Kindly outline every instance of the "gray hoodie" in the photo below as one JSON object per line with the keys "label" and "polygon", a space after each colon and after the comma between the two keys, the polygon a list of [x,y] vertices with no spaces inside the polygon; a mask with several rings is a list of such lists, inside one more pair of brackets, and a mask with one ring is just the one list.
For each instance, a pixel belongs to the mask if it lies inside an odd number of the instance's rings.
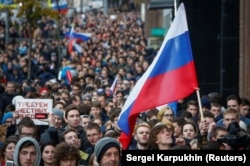
{"label": "gray hoodie", "polygon": [[41,160],[41,156],[40,147],[38,143],[34,138],[30,137],[24,137],[20,139],[17,143],[15,147],[14,154],[14,160],[15,166],[20,166],[19,160],[18,159],[20,148],[22,145],[23,144],[28,141],[32,142],[35,146],[36,152],[36,158],[34,166],[39,166]]}

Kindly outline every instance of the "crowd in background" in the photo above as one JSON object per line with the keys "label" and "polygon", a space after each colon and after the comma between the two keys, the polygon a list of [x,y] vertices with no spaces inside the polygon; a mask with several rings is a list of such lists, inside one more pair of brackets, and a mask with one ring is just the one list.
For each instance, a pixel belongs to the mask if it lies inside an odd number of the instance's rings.
{"label": "crowd in background", "polygon": [[[28,22],[21,25],[11,24],[9,31],[10,42],[6,43],[2,40],[0,46],[0,77],[1,81],[0,92],[0,109],[2,125],[0,127],[0,135],[2,164],[8,161],[35,163],[42,165],[62,165],[70,161],[72,165],[103,165],[107,164],[120,165],[120,148],[119,137],[121,133],[117,121],[123,105],[132,88],[147,69],[156,54],[157,50],[149,49],[143,30],[143,24],[138,13],[134,11],[124,12],[118,10],[109,15],[105,15],[101,12],[88,12],[84,14],[76,14],[73,18],[61,17],[59,23],[49,18],[44,17],[37,21],[37,25],[34,29],[31,47],[29,43]],[[214,92],[202,97],[202,105],[204,117],[200,116],[198,102],[192,99],[183,104],[183,99],[178,102],[176,111],[169,107],[156,108],[143,112],[140,116],[134,130],[134,134],[129,149],[140,150],[158,149],[158,150],[181,149],[197,150],[208,149],[227,150],[248,149],[249,141],[249,115],[250,103],[247,98],[240,98],[236,95],[230,95],[227,99],[227,105],[222,107],[220,94]],[[47,119],[42,120],[47,122],[49,126],[36,126],[29,117],[24,118],[16,125],[18,114],[15,110],[16,100],[21,98],[30,99],[36,98],[53,100],[53,108]],[[69,52],[67,48],[69,40],[65,35],[73,26],[76,32],[92,33],[91,38],[86,41],[78,41],[82,48],[82,52],[73,51]],[[20,155],[24,146],[31,147],[25,144],[28,140],[34,147],[35,154],[31,160]],[[115,91],[110,90],[112,84],[117,76],[118,80]],[[29,62],[31,62],[31,70],[30,76],[28,80]],[[3,40],[3,26],[1,26],[0,31]],[[71,79],[67,74],[68,70],[71,74]],[[39,150],[37,146],[41,146],[41,155]]]}

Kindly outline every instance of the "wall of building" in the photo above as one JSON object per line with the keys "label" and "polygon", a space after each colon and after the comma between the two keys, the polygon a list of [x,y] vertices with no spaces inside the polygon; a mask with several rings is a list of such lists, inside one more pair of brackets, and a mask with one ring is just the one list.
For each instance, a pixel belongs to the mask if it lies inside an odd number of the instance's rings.
{"label": "wall of building", "polygon": [[250,1],[242,0],[240,2],[240,25],[239,23],[240,31],[240,47],[239,58],[240,56],[239,63],[239,68],[240,72],[239,77],[240,77],[239,82],[239,92],[240,96],[250,98],[250,73],[249,75],[250,67],[250,40],[249,42],[250,36],[250,20],[249,22],[250,14]]}
{"label": "wall of building", "polygon": [[[240,80],[239,75],[239,0],[209,0],[205,1],[195,0],[181,0],[178,2],[183,2],[185,6],[186,10],[191,42],[199,84],[201,91],[201,95],[204,95],[214,91],[219,92],[223,98],[231,94],[239,94],[239,84]],[[146,20],[145,31],[148,36],[150,36],[150,29],[154,26],[162,26],[162,10],[156,10],[152,11],[147,11]]]}

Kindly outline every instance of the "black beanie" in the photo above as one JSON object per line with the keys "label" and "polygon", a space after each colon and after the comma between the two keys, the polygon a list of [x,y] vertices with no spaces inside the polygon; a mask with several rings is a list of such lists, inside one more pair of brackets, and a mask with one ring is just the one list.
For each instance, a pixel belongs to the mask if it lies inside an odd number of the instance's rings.
{"label": "black beanie", "polygon": [[94,151],[97,159],[97,161],[99,164],[104,154],[108,149],[112,147],[116,147],[118,150],[120,154],[120,143],[114,138],[109,137],[105,137],[101,139],[100,139],[95,145]]}

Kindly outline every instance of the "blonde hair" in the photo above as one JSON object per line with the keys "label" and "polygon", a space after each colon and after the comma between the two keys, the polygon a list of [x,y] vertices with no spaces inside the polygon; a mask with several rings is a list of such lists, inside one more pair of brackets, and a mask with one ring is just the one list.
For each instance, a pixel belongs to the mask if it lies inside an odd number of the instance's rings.
{"label": "blonde hair", "polygon": [[151,131],[151,126],[147,123],[146,122],[142,122],[142,123],[137,124],[134,129],[134,133],[135,135],[139,127],[146,127],[150,129]]}
{"label": "blonde hair", "polygon": [[160,109],[157,115],[157,118],[161,121],[162,121],[164,114],[167,110],[171,110],[172,112],[173,113],[174,113],[173,109],[167,106],[168,107],[164,107]]}

